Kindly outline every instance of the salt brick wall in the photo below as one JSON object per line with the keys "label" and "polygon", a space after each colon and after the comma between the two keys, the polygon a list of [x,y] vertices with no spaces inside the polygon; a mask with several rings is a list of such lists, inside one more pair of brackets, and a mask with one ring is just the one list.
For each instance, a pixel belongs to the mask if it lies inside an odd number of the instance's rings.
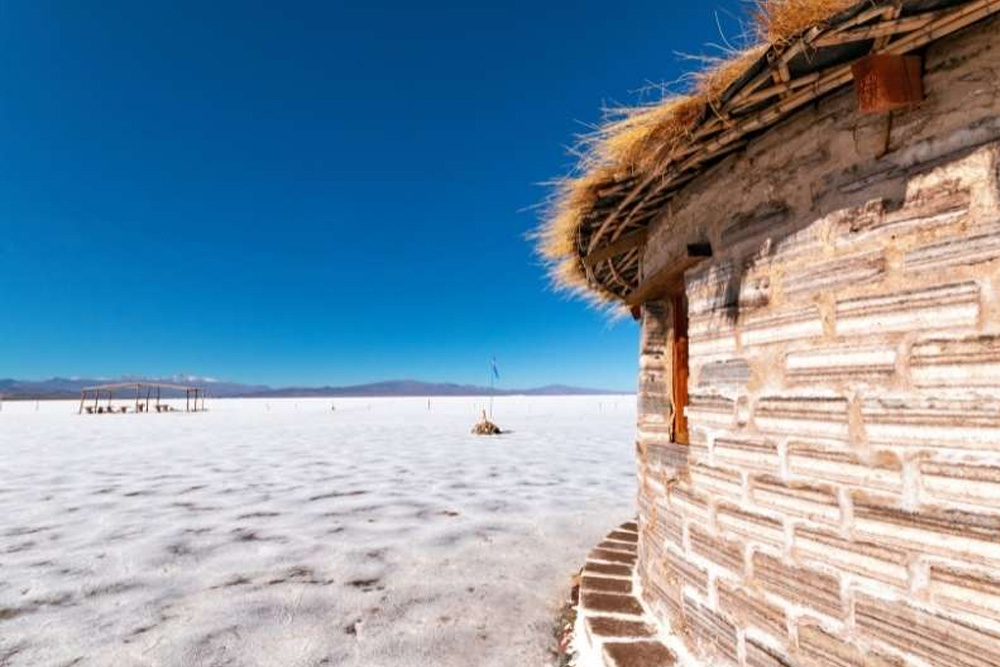
{"label": "salt brick wall", "polygon": [[711,664],[780,667],[784,665],[994,667],[1000,665],[1000,122],[1000,24],[991,21],[934,46],[925,54],[927,99],[918,109],[896,113],[887,147],[884,116],[859,116],[849,90],[801,113],[691,185],[653,227],[643,263],[648,274],[667,263],[689,239],[708,237],[716,257],[685,275],[690,312],[690,446],[670,442],[671,304],[653,301],[644,307],[640,361],[639,474],[640,543],[638,572],[644,598],[656,614]]}

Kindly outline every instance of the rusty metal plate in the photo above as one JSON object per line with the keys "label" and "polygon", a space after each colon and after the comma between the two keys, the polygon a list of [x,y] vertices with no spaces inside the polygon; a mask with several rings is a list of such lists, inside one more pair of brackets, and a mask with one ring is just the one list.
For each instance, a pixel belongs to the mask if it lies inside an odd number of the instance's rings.
{"label": "rusty metal plate", "polygon": [[922,68],[921,56],[905,56],[889,54],[873,54],[860,59],[852,65],[855,90],[859,105],[859,110],[863,113],[881,113],[918,104],[923,99]]}

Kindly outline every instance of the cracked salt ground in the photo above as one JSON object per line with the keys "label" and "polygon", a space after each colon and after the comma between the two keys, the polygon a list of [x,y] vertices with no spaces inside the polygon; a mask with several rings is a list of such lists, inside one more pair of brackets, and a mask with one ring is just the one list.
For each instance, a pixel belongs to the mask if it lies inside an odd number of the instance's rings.
{"label": "cracked salt ground", "polygon": [[548,662],[554,620],[571,572],[609,528],[634,513],[635,477],[631,446],[635,420],[633,397],[497,398],[495,411],[514,432],[486,441],[467,432],[483,404],[479,399],[435,399],[429,412],[425,399],[338,399],[336,413],[323,400],[215,401],[207,414],[77,416],[71,403],[4,404],[0,427],[0,665],[243,666],[539,665]]}

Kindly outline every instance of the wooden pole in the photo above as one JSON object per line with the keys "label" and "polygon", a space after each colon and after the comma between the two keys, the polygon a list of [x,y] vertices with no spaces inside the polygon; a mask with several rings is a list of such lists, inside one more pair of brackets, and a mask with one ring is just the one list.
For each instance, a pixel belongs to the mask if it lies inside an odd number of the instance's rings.
{"label": "wooden pole", "polygon": [[81,395],[80,404],[78,411],[78,414],[82,414],[82,412],[84,408],[84,404],[86,393],[85,391],[81,391]]}
{"label": "wooden pole", "polygon": [[190,390],[185,390],[186,396],[186,412],[190,412]]}
{"label": "wooden pole", "polygon": [[141,385],[137,383],[136,386],[135,408],[135,412],[138,413],[140,410],[140,397]]}

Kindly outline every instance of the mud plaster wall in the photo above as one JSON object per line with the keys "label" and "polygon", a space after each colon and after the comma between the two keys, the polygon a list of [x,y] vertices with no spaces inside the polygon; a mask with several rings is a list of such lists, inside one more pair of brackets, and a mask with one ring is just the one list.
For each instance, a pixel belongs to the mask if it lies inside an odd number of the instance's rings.
{"label": "mud plaster wall", "polygon": [[644,259],[647,274],[666,264],[686,242],[706,237],[717,255],[685,275],[690,315],[690,446],[670,443],[670,305],[655,301],[644,308],[640,358],[639,477],[639,576],[646,602],[694,651],[714,664],[778,667],[785,665],[988,667],[1000,666],[1000,118],[1000,24],[991,21],[931,47],[925,55],[927,99],[920,108],[896,114],[886,143],[886,116],[859,116],[848,90],[795,117],[701,179],[655,223]]}

